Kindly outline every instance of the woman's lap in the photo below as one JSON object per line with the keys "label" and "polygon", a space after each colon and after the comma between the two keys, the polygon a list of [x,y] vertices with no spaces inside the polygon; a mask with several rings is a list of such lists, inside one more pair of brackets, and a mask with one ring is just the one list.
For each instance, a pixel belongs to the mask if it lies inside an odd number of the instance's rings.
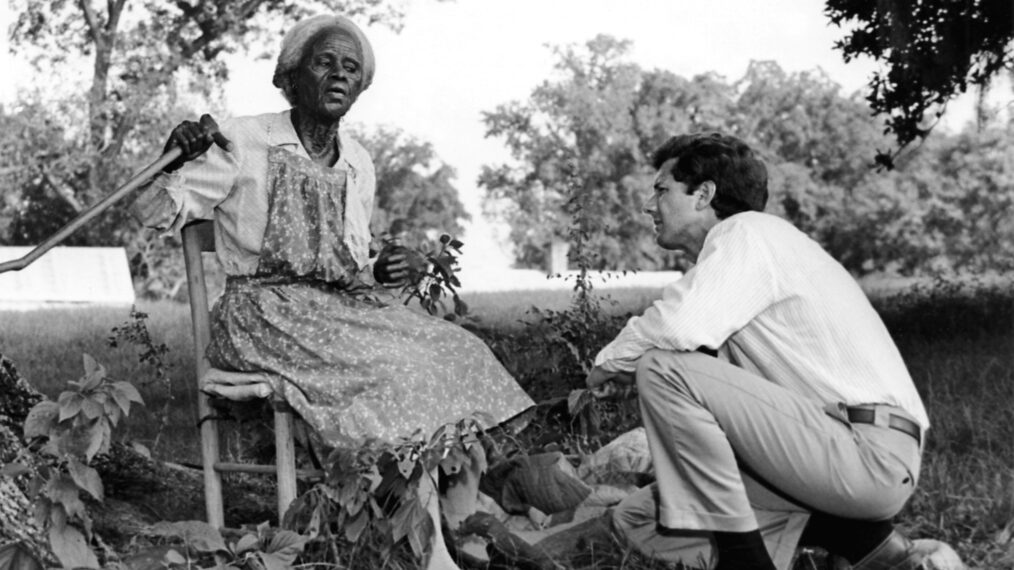
{"label": "woman's lap", "polygon": [[441,425],[478,412],[489,414],[497,422],[508,419],[533,404],[481,340],[456,324],[410,311],[401,305],[383,306],[305,286],[274,286],[228,290],[216,309],[209,358],[215,366],[266,372],[280,377],[282,392],[304,419],[332,444],[372,437],[393,440],[420,430],[427,435]]}

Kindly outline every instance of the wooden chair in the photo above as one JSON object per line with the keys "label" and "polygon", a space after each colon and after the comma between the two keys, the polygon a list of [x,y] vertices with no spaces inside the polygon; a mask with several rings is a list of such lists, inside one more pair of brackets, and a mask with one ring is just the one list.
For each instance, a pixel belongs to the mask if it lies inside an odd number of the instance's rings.
{"label": "wooden chair", "polygon": [[323,472],[310,470],[297,471],[295,466],[294,413],[284,401],[273,397],[276,465],[262,465],[227,463],[220,460],[219,426],[210,404],[211,397],[204,390],[205,382],[216,375],[234,378],[249,377],[250,382],[257,382],[261,376],[212,369],[205,353],[210,340],[210,321],[208,295],[202,253],[215,251],[213,221],[196,221],[185,226],[182,231],[183,247],[192,320],[197,378],[199,383],[198,406],[199,411],[206,511],[209,524],[216,528],[224,527],[224,509],[222,489],[222,472],[237,472],[268,474],[275,473],[277,477],[279,523],[297,494],[297,477],[311,478],[321,476]]}

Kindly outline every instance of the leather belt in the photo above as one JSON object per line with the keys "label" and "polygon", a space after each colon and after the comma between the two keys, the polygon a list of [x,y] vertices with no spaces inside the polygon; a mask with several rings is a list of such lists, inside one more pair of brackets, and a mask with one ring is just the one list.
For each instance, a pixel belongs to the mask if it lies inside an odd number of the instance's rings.
{"label": "leather belt", "polygon": [[921,437],[922,431],[919,425],[915,422],[901,415],[891,413],[890,407],[872,406],[857,406],[846,408],[848,418],[851,423],[862,423],[878,425],[884,425],[883,420],[877,421],[878,414],[887,414],[886,427],[900,431],[909,435],[915,439],[917,443],[921,445]]}

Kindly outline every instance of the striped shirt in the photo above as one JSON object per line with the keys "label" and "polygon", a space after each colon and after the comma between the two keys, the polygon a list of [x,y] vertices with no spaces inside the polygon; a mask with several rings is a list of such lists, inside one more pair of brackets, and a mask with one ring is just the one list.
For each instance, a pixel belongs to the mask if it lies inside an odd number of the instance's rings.
{"label": "striped shirt", "polygon": [[597,354],[595,365],[612,372],[633,372],[641,355],[653,348],[688,351],[703,347],[718,349],[721,357],[768,380],[823,403],[840,402],[850,405],[880,403],[898,406],[910,413],[925,429],[930,424],[924,407],[900,354],[883,323],[852,276],[821,247],[785,220],[759,212],[743,212],[721,221],[708,232],[696,266],[663,290],[662,298],[640,316],[631,318],[616,338]]}

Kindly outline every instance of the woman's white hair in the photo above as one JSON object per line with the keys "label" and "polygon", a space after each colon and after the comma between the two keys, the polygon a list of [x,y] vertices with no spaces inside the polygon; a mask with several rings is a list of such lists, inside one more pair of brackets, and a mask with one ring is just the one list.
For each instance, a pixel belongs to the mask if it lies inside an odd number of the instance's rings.
{"label": "woman's white hair", "polygon": [[326,30],[339,30],[347,32],[357,40],[361,49],[363,80],[362,90],[366,90],[372,83],[375,69],[375,60],[371,44],[358,26],[345,16],[324,14],[311,17],[296,23],[284,36],[272,80],[273,85],[281,89],[287,101],[291,104],[295,104],[295,99],[292,81],[292,73],[299,65],[312,40],[320,33]]}

